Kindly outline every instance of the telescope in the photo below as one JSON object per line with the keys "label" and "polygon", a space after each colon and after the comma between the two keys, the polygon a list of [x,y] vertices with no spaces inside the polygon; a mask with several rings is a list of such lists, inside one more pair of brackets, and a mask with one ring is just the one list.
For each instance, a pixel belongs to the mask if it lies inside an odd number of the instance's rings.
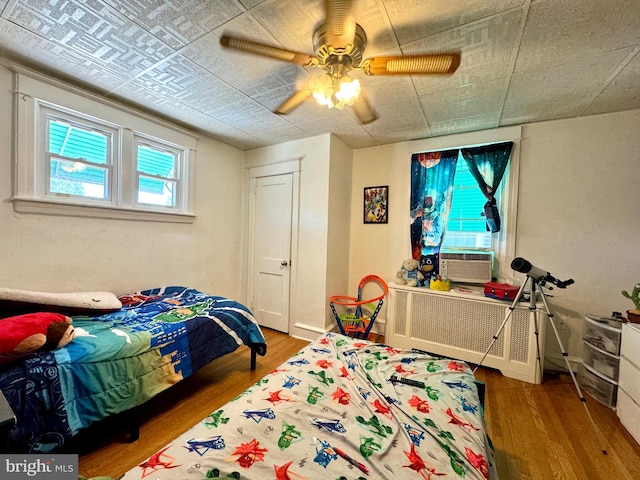
{"label": "telescope", "polygon": [[559,288],[565,288],[569,285],[573,284],[575,280],[571,279],[563,281],[557,279],[548,272],[533,265],[528,261],[521,257],[516,257],[511,264],[511,268],[516,271],[526,274],[534,279],[542,285],[549,282],[555,285]]}

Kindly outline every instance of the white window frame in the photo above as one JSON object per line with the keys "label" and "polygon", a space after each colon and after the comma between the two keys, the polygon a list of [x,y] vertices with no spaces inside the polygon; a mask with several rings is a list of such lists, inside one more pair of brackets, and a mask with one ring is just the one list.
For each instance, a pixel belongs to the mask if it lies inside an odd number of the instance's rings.
{"label": "white window frame", "polygon": [[[13,174],[13,194],[11,201],[15,212],[27,213],[182,223],[191,223],[195,220],[194,205],[195,173],[191,167],[195,162],[196,137],[184,130],[75,88],[18,67],[14,67],[15,103],[15,166]],[[46,119],[48,115],[109,132],[114,138],[108,200],[72,195],[63,195],[49,192],[49,174],[46,156],[48,136]],[[174,207],[137,202],[137,142],[145,143],[159,149],[175,152],[179,159],[176,172],[177,194]]]}
{"label": "white window frame", "polygon": [[[37,189],[36,194],[40,197],[55,201],[61,200],[82,205],[103,205],[116,206],[117,190],[117,180],[119,176],[119,158],[118,149],[122,135],[122,129],[118,126],[71,111],[65,108],[35,99],[35,110],[39,124],[36,130],[36,137],[37,149],[36,158],[41,160],[36,167],[36,181]],[[48,119],[58,119],[81,128],[99,131],[110,137],[109,153],[105,169],[108,173],[107,192],[107,198],[103,199],[93,198],[76,195],[68,195],[50,192],[50,159],[51,155],[48,150],[49,132]],[[75,159],[81,162],[83,159]]]}
{"label": "white window frame", "polygon": [[[134,188],[135,195],[132,202],[139,208],[175,209],[179,210],[186,200],[182,195],[184,190],[183,183],[186,174],[185,167],[189,151],[177,145],[173,145],[150,136],[139,133],[134,133],[133,138],[133,162],[134,186],[139,185],[140,177],[154,178],[160,180],[168,180],[174,183],[176,192],[174,198],[175,206],[171,207],[166,207],[146,203],[138,201],[138,187]],[[138,159],[137,152],[139,146],[145,146],[157,150],[162,150],[173,155],[176,162],[174,175],[172,178],[152,175],[140,172],[138,168]]]}

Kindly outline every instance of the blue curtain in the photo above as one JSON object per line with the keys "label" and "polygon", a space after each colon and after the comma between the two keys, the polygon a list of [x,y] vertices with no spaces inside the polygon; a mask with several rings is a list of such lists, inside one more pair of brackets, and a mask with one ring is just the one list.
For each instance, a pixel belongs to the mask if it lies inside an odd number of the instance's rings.
{"label": "blue curtain", "polygon": [[459,149],[444,151],[412,154],[411,163],[411,194],[410,205],[412,258],[420,261],[421,272],[425,275],[425,283],[432,276],[438,273],[438,256],[443,239],[450,208],[456,167]]}
{"label": "blue curtain", "polygon": [[463,148],[461,151],[463,157],[467,163],[471,172],[487,201],[484,207],[484,212],[487,231],[496,232],[500,231],[501,222],[496,200],[494,195],[502,179],[512,152],[513,142],[502,143],[470,148]]}

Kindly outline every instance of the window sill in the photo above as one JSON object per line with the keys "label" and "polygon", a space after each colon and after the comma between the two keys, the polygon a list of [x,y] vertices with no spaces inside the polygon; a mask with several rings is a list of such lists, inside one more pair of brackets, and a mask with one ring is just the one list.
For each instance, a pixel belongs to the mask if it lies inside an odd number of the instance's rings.
{"label": "window sill", "polygon": [[193,214],[139,210],[106,206],[83,205],[45,200],[14,197],[10,201],[12,202],[14,211],[18,213],[66,216],[128,220],[159,222],[192,224],[197,217]]}

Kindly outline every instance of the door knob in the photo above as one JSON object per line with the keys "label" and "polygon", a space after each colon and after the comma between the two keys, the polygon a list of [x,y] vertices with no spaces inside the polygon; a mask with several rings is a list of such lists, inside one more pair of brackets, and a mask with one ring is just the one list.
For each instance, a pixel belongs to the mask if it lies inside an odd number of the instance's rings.
{"label": "door knob", "polygon": [[289,263],[285,260],[282,260],[281,262],[281,266],[287,266],[288,264]]}

